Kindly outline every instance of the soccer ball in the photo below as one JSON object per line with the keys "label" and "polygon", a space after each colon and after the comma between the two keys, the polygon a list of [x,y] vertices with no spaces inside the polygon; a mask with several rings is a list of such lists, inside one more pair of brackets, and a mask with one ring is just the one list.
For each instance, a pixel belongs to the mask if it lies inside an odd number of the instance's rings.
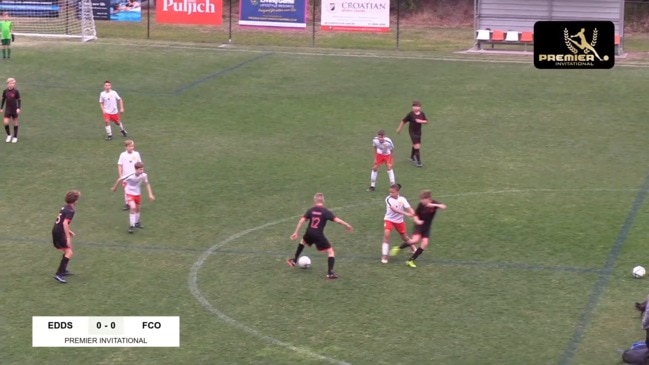
{"label": "soccer ball", "polygon": [[641,266],[637,266],[633,268],[632,273],[634,278],[642,278],[645,276],[646,272],[645,268]]}
{"label": "soccer ball", "polygon": [[299,267],[305,269],[311,267],[311,259],[307,256],[301,256],[300,258],[299,256],[298,263],[297,261]]}

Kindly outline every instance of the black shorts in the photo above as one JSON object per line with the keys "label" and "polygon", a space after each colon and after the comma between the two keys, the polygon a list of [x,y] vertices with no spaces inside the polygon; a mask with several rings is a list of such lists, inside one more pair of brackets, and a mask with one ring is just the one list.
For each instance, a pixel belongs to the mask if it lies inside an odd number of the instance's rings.
{"label": "black shorts", "polygon": [[416,134],[410,133],[410,139],[411,137],[412,144],[420,144],[421,142],[421,134]]}
{"label": "black shorts", "polygon": [[9,111],[5,110],[4,114],[4,118],[11,118],[15,120],[16,119],[18,119],[18,113],[15,111]]}
{"label": "black shorts", "polygon": [[53,244],[56,249],[65,249],[70,248],[68,244],[67,239],[64,235],[53,233],[52,232]]}
{"label": "black shorts", "polygon": [[419,226],[415,226],[415,227],[413,230],[413,235],[418,234],[422,237],[420,238],[430,238],[431,228],[427,228]]}
{"label": "black shorts", "polygon": [[327,238],[323,235],[306,233],[302,238],[303,242],[309,246],[309,247],[315,244],[318,251],[323,251],[328,249],[332,247]]}

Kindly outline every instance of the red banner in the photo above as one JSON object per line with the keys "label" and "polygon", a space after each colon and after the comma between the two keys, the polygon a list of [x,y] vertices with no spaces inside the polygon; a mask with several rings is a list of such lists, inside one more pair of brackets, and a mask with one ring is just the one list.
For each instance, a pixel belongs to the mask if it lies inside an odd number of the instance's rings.
{"label": "red banner", "polygon": [[222,25],[222,0],[158,0],[156,3],[156,22],[161,23],[190,24],[215,25]]}

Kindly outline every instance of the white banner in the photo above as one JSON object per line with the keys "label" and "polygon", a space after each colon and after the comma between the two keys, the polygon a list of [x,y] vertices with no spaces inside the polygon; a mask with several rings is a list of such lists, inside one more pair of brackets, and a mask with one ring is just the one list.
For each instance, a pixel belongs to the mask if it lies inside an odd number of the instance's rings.
{"label": "white banner", "polygon": [[390,0],[322,0],[321,7],[321,31],[347,31],[370,32],[390,32]]}

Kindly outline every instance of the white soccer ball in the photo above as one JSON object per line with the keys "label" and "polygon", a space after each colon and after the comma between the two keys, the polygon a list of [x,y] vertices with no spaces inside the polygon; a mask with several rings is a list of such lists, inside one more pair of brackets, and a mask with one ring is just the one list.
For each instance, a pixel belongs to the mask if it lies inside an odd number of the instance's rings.
{"label": "white soccer ball", "polygon": [[307,256],[301,256],[300,258],[299,256],[298,263],[297,261],[299,267],[305,269],[311,267],[311,259]]}
{"label": "white soccer ball", "polygon": [[646,271],[644,267],[641,266],[637,266],[633,268],[632,273],[634,278],[642,278],[646,275]]}

